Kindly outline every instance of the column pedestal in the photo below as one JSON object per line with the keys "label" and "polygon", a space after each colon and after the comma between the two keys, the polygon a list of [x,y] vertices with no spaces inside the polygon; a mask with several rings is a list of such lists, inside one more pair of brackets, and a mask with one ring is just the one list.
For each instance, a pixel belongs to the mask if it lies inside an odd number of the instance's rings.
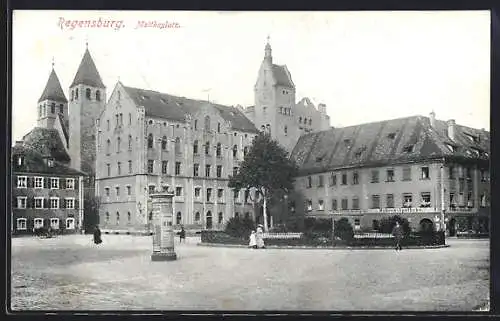
{"label": "column pedestal", "polygon": [[157,192],[150,195],[152,200],[153,214],[153,218],[152,222],[153,226],[153,251],[151,255],[151,261],[172,261],[177,259],[174,247],[173,215],[172,199],[175,194],[168,192]]}

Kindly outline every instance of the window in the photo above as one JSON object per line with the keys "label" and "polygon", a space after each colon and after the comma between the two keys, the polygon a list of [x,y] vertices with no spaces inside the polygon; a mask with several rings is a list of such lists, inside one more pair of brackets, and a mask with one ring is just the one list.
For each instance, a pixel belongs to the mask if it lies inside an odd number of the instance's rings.
{"label": "window", "polygon": [[210,153],[210,144],[211,143],[207,142],[205,144],[205,155],[209,155]]}
{"label": "window", "polygon": [[116,191],[116,196],[118,197],[120,194],[120,187],[116,186],[118,187],[115,187]]}
{"label": "window", "polygon": [[450,193],[449,196],[449,200],[450,208],[455,208],[456,206],[455,193]]}
{"label": "window", "polygon": [[128,162],[128,169],[129,173],[132,173],[132,162],[130,159]]}
{"label": "window", "polygon": [[429,167],[422,167],[421,170],[421,179],[430,179]]}
{"label": "window", "polygon": [[91,90],[92,89],[88,88],[86,90],[86,98],[90,100],[91,98]]}
{"label": "window", "polygon": [[105,194],[108,198],[110,195],[110,191],[109,187],[106,187],[105,190]]}
{"label": "window", "polygon": [[22,156],[18,156],[17,159],[17,165],[19,166],[23,166],[24,164],[24,157]]}
{"label": "window", "polygon": [[386,208],[394,208],[394,195],[392,194],[387,194],[386,197]]}
{"label": "window", "polygon": [[211,202],[212,189],[211,188],[207,188],[206,191],[206,200],[207,202]]}
{"label": "window", "polygon": [[106,163],[107,172],[107,176],[111,176],[111,167],[109,166],[112,166],[108,163],[107,165]]}
{"label": "window", "polygon": [[307,200],[306,203],[306,207],[307,211],[312,211],[313,207],[312,200]]}
{"label": "window", "polygon": [[175,154],[180,154],[181,152],[181,141],[179,137],[176,137],[175,140]]}
{"label": "window", "polygon": [[175,165],[175,175],[180,175],[181,173],[181,162],[176,162]]}
{"label": "window", "polygon": [[79,94],[78,88],[77,87],[75,90],[75,98],[77,101]]}
{"label": "window", "polygon": [[378,195],[372,195],[372,201],[371,208],[374,209],[379,209],[380,207],[380,196]]}
{"label": "window", "polygon": [[218,189],[217,195],[219,199],[222,199],[223,197],[223,191],[225,190],[221,189]]}
{"label": "window", "polygon": [[27,186],[27,177],[25,176],[18,176],[17,179],[17,187],[20,188],[26,188]]}
{"label": "window", "polygon": [[211,165],[206,165],[205,168],[205,175],[206,177],[210,177]]}
{"label": "window", "polygon": [[128,137],[128,150],[132,150],[132,137],[130,134]]}
{"label": "window", "polygon": [[337,177],[335,173],[331,173],[330,180],[330,186],[335,186],[337,183]]}
{"label": "window", "polygon": [[353,185],[355,185],[359,184],[359,176],[358,172],[353,172]]}
{"label": "window", "polygon": [[182,216],[181,212],[177,212],[176,215],[176,225],[180,225],[182,222]]}
{"label": "window", "polygon": [[341,209],[343,210],[347,210],[348,208],[348,199],[345,198],[341,200]]}
{"label": "window", "polygon": [[162,150],[166,150],[167,146],[167,137],[165,136],[162,137],[161,146]]}
{"label": "window", "polygon": [[119,225],[120,217],[120,213],[118,212],[116,212],[116,224]]}
{"label": "window", "polygon": [[153,147],[153,136],[151,133],[148,135],[147,144],[147,148],[152,149]]}
{"label": "window", "polygon": [[318,187],[323,187],[324,185],[324,179],[323,175],[319,175],[318,178]]}
{"label": "window", "polygon": [[193,154],[196,154],[194,155],[198,154],[198,142],[199,141],[195,140],[193,146]]}
{"label": "window", "polygon": [[121,175],[121,162],[118,162],[117,165],[117,175]]}
{"label": "window", "polygon": [[353,197],[352,202],[352,209],[357,210],[359,209],[359,199],[357,197]]}
{"label": "window", "polygon": [[154,194],[155,192],[155,187],[154,185],[150,185],[149,184],[148,189],[149,194]]}
{"label": "window", "polygon": [[182,196],[182,187],[176,187],[176,196]]}
{"label": "window", "polygon": [[238,167],[233,167],[233,176],[237,176],[238,172]]}
{"label": "window", "polygon": [[199,175],[199,164],[195,164],[197,163],[193,164],[193,175],[194,177],[198,177]]}
{"label": "window", "polygon": [[374,183],[378,183],[379,181],[379,171],[377,170],[373,170],[371,171],[372,177],[371,182]]}
{"label": "window", "polygon": [[108,118],[107,123],[107,129],[109,132],[110,128],[110,121]]}
{"label": "window", "polygon": [[199,198],[200,196],[200,192],[201,188],[197,187],[194,189],[194,194],[195,198]]}
{"label": "window", "polygon": [[108,223],[109,222],[110,216],[109,212],[106,212],[105,217],[106,223]]}
{"label": "window", "polygon": [[148,173],[151,174],[154,172],[154,160],[148,160],[147,167]]}
{"label": "window", "polygon": [[50,200],[50,208],[53,209],[58,209],[59,207],[59,198],[55,197],[51,197]]}
{"label": "window", "polygon": [[221,178],[222,176],[222,165],[217,165],[216,172],[216,174],[217,178]]}
{"label": "window", "polygon": [[469,190],[467,194],[467,207],[474,207],[474,202],[472,194],[472,191]]}
{"label": "window", "polygon": [[75,207],[75,199],[73,198],[66,198],[65,201],[65,207],[68,209],[74,209]]}
{"label": "window", "polygon": [[59,189],[59,178],[51,178],[50,181],[50,188],[53,189]]}
{"label": "window", "polygon": [[312,177],[310,176],[308,176],[307,181],[307,188],[311,188],[312,186]]}
{"label": "window", "polygon": [[218,224],[222,224],[223,220],[223,212],[219,212],[218,215]]}
{"label": "window", "polygon": [[387,169],[386,174],[386,182],[394,182],[394,169]]}
{"label": "window", "polygon": [[204,121],[204,127],[205,131],[210,131],[210,118],[207,114],[207,116],[205,116]]}
{"label": "window", "polygon": [[217,125],[217,132],[220,133],[221,131],[221,125],[219,122]]}
{"label": "window", "polygon": [[421,194],[421,203],[420,207],[431,207],[431,194],[428,192],[424,192],[422,193]]}
{"label": "window", "polygon": [[331,206],[332,211],[336,211],[337,209],[337,199],[332,199]]}
{"label": "window", "polygon": [[51,106],[51,113],[54,114],[55,114],[55,103],[52,103]]}
{"label": "window", "polygon": [[96,97],[96,101],[101,101],[100,91],[98,90],[96,90],[95,97]]}
{"label": "window", "polygon": [[299,124],[302,123],[302,117],[299,117]]}
{"label": "window", "polygon": [[16,226],[17,230],[26,230],[27,228],[27,220],[24,218],[18,218],[16,221]]}
{"label": "window", "polygon": [[168,161],[162,161],[162,174],[167,174],[168,168]]}
{"label": "window", "polygon": [[285,124],[284,129],[284,133],[286,136],[288,132],[287,127]]}
{"label": "window", "polygon": [[414,149],[414,145],[408,145],[403,147],[403,152],[408,153],[412,153]]}
{"label": "window", "polygon": [[403,208],[411,208],[412,206],[412,194],[410,193],[406,193],[404,194],[403,195]]}
{"label": "window", "polygon": [[219,143],[217,143],[216,148],[216,156],[219,157],[221,156],[221,144]]}
{"label": "window", "polygon": [[74,189],[75,183],[75,179],[71,178],[67,178],[69,179],[66,179],[66,189]]}
{"label": "window", "polygon": [[127,195],[131,195],[131,186],[127,185],[126,187],[127,191]]}
{"label": "window", "polygon": [[132,123],[132,116],[130,112],[128,115],[129,123],[130,126]]}
{"label": "window", "polygon": [[401,180],[406,181],[411,181],[411,167],[404,167],[403,170],[403,179]]}
{"label": "window", "polygon": [[63,114],[64,112],[64,105],[62,104],[59,105],[59,110],[60,114]]}
{"label": "window", "polygon": [[42,209],[44,208],[43,204],[44,202],[44,198],[42,197],[36,197],[34,198],[35,202],[35,209]]}
{"label": "window", "polygon": [[234,145],[233,148],[233,157],[236,158],[237,156],[237,148],[238,150],[237,145]]}
{"label": "window", "polygon": [[23,196],[19,196],[21,197],[17,197],[17,208],[21,209],[25,209],[26,207],[27,197]]}
{"label": "window", "polygon": [[119,114],[120,122],[120,126],[123,126],[123,114],[121,113]]}
{"label": "window", "polygon": [[344,173],[342,175],[342,185],[347,185],[347,175],[348,174]]}
{"label": "window", "polygon": [[45,178],[41,177],[35,177],[34,180],[34,188],[43,188],[43,181],[44,183],[43,179]]}
{"label": "window", "polygon": [[318,210],[323,211],[324,209],[324,201],[320,199],[319,201],[318,199]]}
{"label": "window", "polygon": [[44,220],[41,218],[35,218],[34,221],[34,228],[37,229],[42,228],[44,225]]}
{"label": "window", "polygon": [[201,213],[197,212],[195,214],[195,221],[198,222],[200,221],[200,214]]}

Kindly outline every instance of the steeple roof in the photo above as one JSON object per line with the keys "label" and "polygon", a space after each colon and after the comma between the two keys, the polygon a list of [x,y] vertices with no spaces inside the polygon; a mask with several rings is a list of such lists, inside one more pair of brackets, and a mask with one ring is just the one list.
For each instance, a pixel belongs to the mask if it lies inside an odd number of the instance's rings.
{"label": "steeple roof", "polygon": [[101,78],[94,62],[92,58],[88,49],[88,47],[85,52],[74,79],[70,87],[81,84],[85,84],[91,86],[101,88],[105,88]]}
{"label": "steeple roof", "polygon": [[38,102],[40,102],[49,99],[54,101],[67,103],[67,100],[60,84],[60,82],[54,70],[53,67],[44,90]]}

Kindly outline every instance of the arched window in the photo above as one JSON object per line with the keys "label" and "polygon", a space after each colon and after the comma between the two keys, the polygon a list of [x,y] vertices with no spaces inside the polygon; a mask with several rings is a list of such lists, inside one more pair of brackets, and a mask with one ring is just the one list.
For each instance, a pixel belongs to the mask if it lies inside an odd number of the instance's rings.
{"label": "arched window", "polygon": [[148,215],[148,220],[151,221],[152,221],[153,217],[153,213],[151,210]]}
{"label": "arched window", "polygon": [[207,141],[205,145],[205,154],[208,155],[209,155],[210,145],[211,144]]}
{"label": "arched window", "polygon": [[237,220],[239,217],[239,212],[236,212],[234,216]]}
{"label": "arched window", "polygon": [[88,88],[86,90],[86,98],[90,100],[91,98],[91,90],[92,89]]}
{"label": "arched window", "polygon": [[106,223],[108,223],[109,222],[110,216],[109,212],[106,212],[105,217]]}
{"label": "arched window", "polygon": [[75,100],[78,100],[79,94],[78,88],[76,88],[75,91]]}
{"label": "arched window", "polygon": [[198,120],[194,120],[194,129],[197,130]]}
{"label": "arched window", "polygon": [[132,123],[132,117],[131,113],[128,114],[129,120],[129,125],[133,124]]}
{"label": "arched window", "polygon": [[149,148],[153,148],[153,135],[150,133],[148,136],[147,147]]}
{"label": "arched window", "polygon": [[207,229],[211,229],[212,227],[212,215],[211,211],[208,211],[206,214],[206,227]]}
{"label": "arched window", "polygon": [[193,144],[193,154],[198,154],[198,142],[196,139]]}
{"label": "arched window", "polygon": [[98,90],[96,90],[95,97],[96,97],[96,101],[100,101],[101,100],[100,91]]}
{"label": "arched window", "polygon": [[180,225],[182,220],[182,216],[181,212],[177,212],[176,217],[176,224],[179,225]]}
{"label": "arched window", "polygon": [[312,125],[312,119],[309,119],[309,125]]}
{"label": "arched window", "polygon": [[218,224],[222,224],[223,220],[223,212],[219,212],[218,215]]}
{"label": "arched window", "polygon": [[233,157],[237,157],[237,152],[238,148],[237,145],[234,145],[233,148]]}
{"label": "arched window", "polygon": [[285,135],[286,135],[288,131],[287,132],[287,127],[285,124],[284,129],[284,131]]}
{"label": "arched window", "polygon": [[221,131],[221,125],[219,122],[217,125],[217,132],[220,133]]}
{"label": "arched window", "polygon": [[132,137],[130,134],[128,137],[128,149],[131,150],[132,148]]}
{"label": "arched window", "polygon": [[299,124],[302,123],[302,117],[299,117]]}
{"label": "arched window", "polygon": [[216,150],[216,156],[220,157],[221,155],[221,143],[217,143]]}
{"label": "arched window", "polygon": [[195,214],[195,222],[199,222],[200,220],[200,214],[201,213],[197,212]]}
{"label": "arched window", "polygon": [[246,145],[243,150],[244,158],[247,154],[248,152],[248,148]]}
{"label": "arched window", "polygon": [[110,139],[108,139],[106,145],[106,153],[108,154],[110,153],[111,143]]}
{"label": "arched window", "polygon": [[127,214],[127,218],[129,223],[131,222],[131,214],[129,211]]}
{"label": "arched window", "polygon": [[120,216],[119,212],[116,212],[116,224],[118,225],[119,224]]}
{"label": "arched window", "polygon": [[210,131],[210,118],[207,114],[207,116],[205,116],[204,121],[204,125],[205,131]]}
{"label": "arched window", "polygon": [[117,139],[117,153],[121,152],[120,151],[121,145],[121,139],[119,136]]}
{"label": "arched window", "polygon": [[176,137],[175,142],[175,153],[178,154],[181,152],[181,145],[180,138],[178,137]]}
{"label": "arched window", "polygon": [[262,125],[261,128],[262,131],[266,131],[264,130],[266,129],[264,125]]}
{"label": "arched window", "polygon": [[65,105],[61,104],[59,106],[59,113],[63,114],[64,112],[64,106]]}
{"label": "arched window", "polygon": [[74,99],[74,90],[71,90],[71,101],[75,100]]}
{"label": "arched window", "polygon": [[56,110],[55,112],[55,103],[51,103],[51,113],[54,114],[55,114]]}
{"label": "arched window", "polygon": [[165,136],[164,135],[162,139],[161,146],[162,150],[166,150],[167,146],[167,137]]}

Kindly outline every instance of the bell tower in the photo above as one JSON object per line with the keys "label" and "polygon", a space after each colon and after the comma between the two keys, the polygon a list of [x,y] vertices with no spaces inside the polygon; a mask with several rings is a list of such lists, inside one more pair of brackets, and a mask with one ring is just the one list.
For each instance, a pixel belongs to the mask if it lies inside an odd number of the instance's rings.
{"label": "bell tower", "polygon": [[63,125],[68,121],[68,101],[63,91],[58,77],[54,69],[54,62],[52,62],[52,69],[44,90],[38,101],[37,114],[37,127],[52,129],[56,128],[56,118],[60,118]]}

